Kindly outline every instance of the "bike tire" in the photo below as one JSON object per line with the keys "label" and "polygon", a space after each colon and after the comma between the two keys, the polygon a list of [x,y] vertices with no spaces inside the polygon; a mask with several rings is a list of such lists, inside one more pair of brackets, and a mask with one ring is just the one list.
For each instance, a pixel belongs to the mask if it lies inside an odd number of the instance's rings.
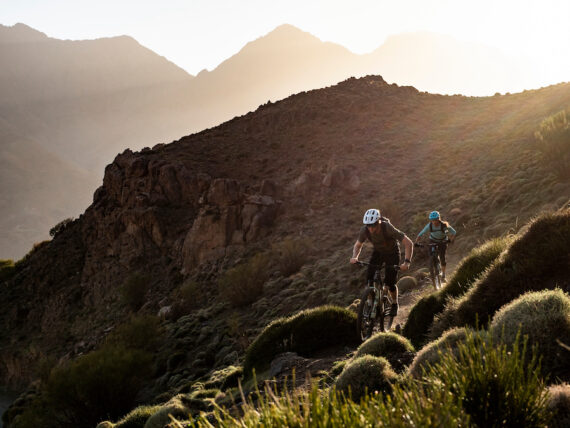
{"label": "bike tire", "polygon": [[381,332],[388,332],[391,328],[393,323],[394,317],[390,315],[391,310],[391,306],[386,299],[380,303],[379,314],[379,324]]}
{"label": "bike tire", "polygon": [[[373,289],[367,289],[362,295],[357,314],[357,336],[363,341],[367,340],[372,335],[375,319],[371,318],[370,315],[373,305],[370,305],[368,298],[372,293],[372,301],[373,301],[375,293]],[[377,309],[377,317],[378,315],[378,308]]]}
{"label": "bike tire", "polygon": [[430,278],[433,286],[436,291],[438,289],[437,284],[437,275],[435,259],[433,256],[430,256],[430,264],[429,268],[430,272]]}

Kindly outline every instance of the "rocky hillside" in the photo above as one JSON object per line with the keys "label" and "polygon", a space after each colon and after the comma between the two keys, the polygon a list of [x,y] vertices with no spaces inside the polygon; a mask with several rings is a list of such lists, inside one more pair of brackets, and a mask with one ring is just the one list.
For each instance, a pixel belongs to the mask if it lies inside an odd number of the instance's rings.
{"label": "rocky hillside", "polygon": [[[0,149],[1,178],[7,189],[0,205],[0,258],[21,258],[34,243],[46,239],[49,228],[65,218],[78,216],[89,204],[92,193],[101,182],[103,169],[117,153],[128,147],[137,150],[213,126],[254,109],[261,103],[278,100],[298,92],[334,84],[351,76],[382,74],[388,81],[409,84],[430,92],[484,94],[530,86],[533,64],[520,65],[499,53],[482,46],[460,43],[451,38],[427,33],[394,36],[372,53],[357,55],[338,45],[323,41],[290,25],[284,25],[250,43],[211,71],[204,70],[195,77],[126,36],[92,40],[71,41],[54,39],[23,24],[10,27],[0,26],[0,87],[3,95],[0,101]],[[36,149],[55,159],[48,165],[28,153]]]}
{"label": "rocky hillside", "polygon": [[[358,275],[348,267],[347,261],[365,209],[375,206],[413,238],[426,222],[426,212],[436,208],[458,229],[458,244],[449,251],[457,257],[485,239],[514,231],[538,212],[563,206],[570,198],[570,183],[560,178],[543,159],[532,136],[543,118],[570,106],[570,84],[564,84],[518,94],[485,98],[434,95],[387,83],[379,76],[359,79],[350,79],[332,87],[294,95],[280,102],[264,104],[255,111],[211,129],[139,152],[124,151],[106,168],[103,184],[95,193],[92,205],[75,221],[62,227],[53,240],[39,245],[10,271],[0,288],[0,383],[23,386],[37,375],[38,361],[67,361],[98,347],[107,335],[126,321],[133,310],[141,314],[169,313],[178,301],[180,287],[191,282],[198,291],[183,317],[165,323],[169,341],[160,355],[171,355],[176,348],[178,360],[163,363],[147,396],[182,386],[216,367],[220,368],[240,360],[249,341],[274,317],[326,303],[350,304],[358,290]],[[247,308],[233,308],[218,290],[218,283],[228,269],[292,238],[307,242],[306,262],[300,273],[288,277],[272,265],[261,296]],[[125,288],[136,276],[145,278],[138,290],[142,300],[135,308],[125,296]]]}

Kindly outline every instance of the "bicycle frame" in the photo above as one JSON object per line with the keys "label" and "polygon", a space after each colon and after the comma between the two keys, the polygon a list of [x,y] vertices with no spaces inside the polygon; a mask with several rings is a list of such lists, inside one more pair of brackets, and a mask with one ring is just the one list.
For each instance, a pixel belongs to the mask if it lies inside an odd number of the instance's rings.
{"label": "bicycle frame", "polygon": [[426,244],[420,244],[416,243],[415,246],[420,247],[428,247],[428,254],[430,262],[430,273],[433,285],[436,290],[440,289],[442,287],[442,283],[441,274],[442,274],[441,263],[438,247],[442,244],[446,244],[448,242],[446,241],[439,243],[433,242]]}
{"label": "bicycle frame", "polygon": [[[360,266],[372,266],[376,269],[373,283],[367,286],[360,303],[358,312],[357,331],[362,340],[366,340],[371,335],[377,321],[380,320],[381,327],[380,330],[385,332],[384,319],[389,320],[385,330],[390,330],[394,317],[390,316],[390,312],[393,301],[387,287],[381,274],[381,270],[384,266],[372,265],[370,263],[360,262],[355,263]],[[399,270],[399,266],[394,266],[395,270]],[[371,300],[371,294],[373,294],[373,298]]]}

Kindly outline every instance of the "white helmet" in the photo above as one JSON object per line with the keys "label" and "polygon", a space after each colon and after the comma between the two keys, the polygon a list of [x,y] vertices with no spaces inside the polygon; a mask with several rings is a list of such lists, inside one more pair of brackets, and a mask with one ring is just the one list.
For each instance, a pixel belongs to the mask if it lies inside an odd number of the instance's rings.
{"label": "white helmet", "polygon": [[380,211],[377,209],[368,209],[364,215],[363,222],[364,225],[372,225],[378,222],[380,218]]}

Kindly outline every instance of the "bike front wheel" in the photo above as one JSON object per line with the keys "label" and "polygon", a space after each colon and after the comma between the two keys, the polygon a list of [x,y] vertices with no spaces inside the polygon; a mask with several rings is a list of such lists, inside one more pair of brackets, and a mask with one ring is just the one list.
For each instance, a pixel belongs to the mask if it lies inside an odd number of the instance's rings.
{"label": "bike front wheel", "polygon": [[391,302],[384,298],[380,304],[379,313],[380,311],[379,318],[380,332],[387,332],[391,329],[393,322],[394,318],[391,314]]}
{"label": "bike front wheel", "polygon": [[357,314],[357,334],[363,342],[371,336],[376,318],[375,314],[373,313],[375,293],[374,289],[367,289],[362,295]]}

